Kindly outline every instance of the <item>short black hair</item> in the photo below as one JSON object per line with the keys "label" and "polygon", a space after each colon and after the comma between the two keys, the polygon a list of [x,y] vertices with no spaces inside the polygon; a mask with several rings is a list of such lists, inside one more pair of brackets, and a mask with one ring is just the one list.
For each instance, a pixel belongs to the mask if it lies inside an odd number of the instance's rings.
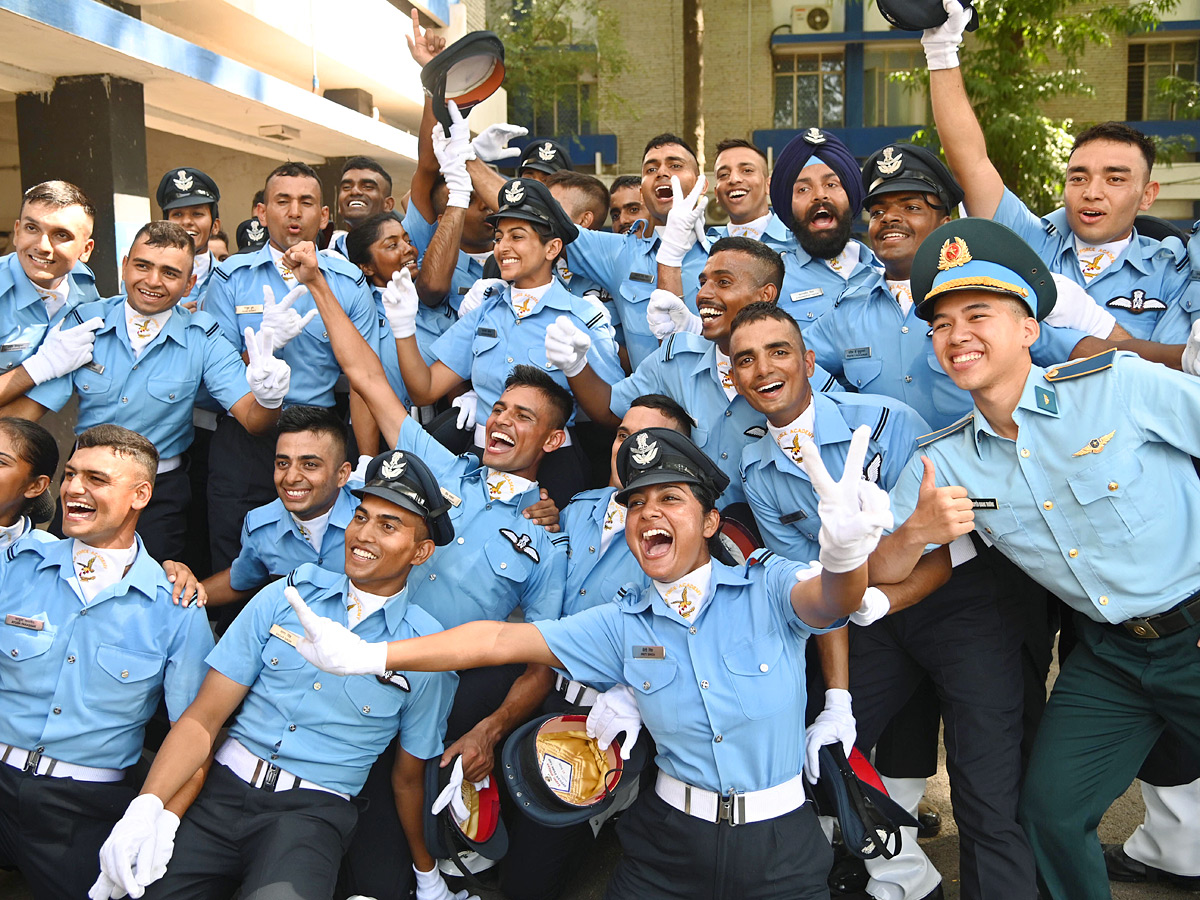
{"label": "short black hair", "polygon": [[81,189],[72,183],[60,180],[52,180],[39,183],[26,190],[22,198],[21,211],[26,204],[39,203],[61,208],[79,205],[88,218],[94,221],[97,212],[93,203]]}
{"label": "short black hair", "polygon": [[641,177],[637,175],[622,175],[615,178],[609,187],[610,196],[617,191],[623,189],[632,188],[640,192],[641,184]]}
{"label": "short black hair", "polygon": [[390,175],[379,162],[371,158],[363,156],[356,156],[348,159],[342,167],[340,177],[344,176],[349,170],[366,170],[373,171],[381,176],[387,183],[387,194],[391,194],[393,186],[393,181]]}
{"label": "short black hair", "polygon": [[312,167],[305,163],[296,161],[289,161],[278,166],[268,175],[264,183],[263,198],[255,202],[264,202],[271,180],[276,177],[306,177],[314,179],[318,185],[318,197],[322,194],[323,186],[319,175]]}
{"label": "short black hair", "polygon": [[735,315],[730,325],[730,336],[742,326],[763,321],[776,321],[787,324],[794,330],[799,342],[798,346],[802,352],[806,352],[806,346],[804,342],[802,332],[797,321],[788,313],[775,303],[759,301],[747,305],[740,310]]}
{"label": "short black hair", "polygon": [[[592,175],[565,169],[548,176],[545,183],[547,188],[558,187],[579,192],[587,199],[587,207],[592,209],[598,222],[602,223],[609,213],[610,191],[601,180]],[[574,211],[567,210],[569,217]]]}
{"label": "short black hair", "polygon": [[194,257],[196,252],[194,242],[191,236],[179,225],[165,220],[161,220],[148,223],[140,228],[136,234],[131,244],[131,248],[144,238],[148,247],[181,249],[187,251],[190,256]]}
{"label": "short black hair", "polygon": [[108,448],[119,458],[132,460],[142,469],[142,473],[153,489],[160,457],[152,442],[142,435],[122,426],[109,423],[94,426],[77,435],[75,449],[100,448]]}
{"label": "short black hair", "polygon": [[727,150],[739,148],[749,149],[761,157],[766,169],[767,163],[767,158],[765,153],[757,146],[748,140],[737,138],[729,138],[719,141],[716,145],[716,156]]}
{"label": "short black hair", "polygon": [[644,408],[656,410],[662,413],[677,424],[677,430],[689,438],[695,423],[684,407],[672,398],[659,392],[636,397],[630,404],[630,409],[637,408]]}
{"label": "short black hair", "polygon": [[289,433],[312,432],[328,436],[333,439],[336,453],[335,466],[348,461],[348,437],[346,425],[340,417],[331,409],[313,406],[298,405],[285,408],[279,418],[276,430],[276,436]]}
{"label": "short black hair", "polygon": [[687,150],[698,164],[698,157],[693,147],[684,139],[672,133],[662,133],[651,138],[646,144],[643,151],[643,159],[650,150],[664,146],[673,144],[681,146]]}
{"label": "short black hair", "polygon": [[252,203],[251,211],[253,212],[256,206],[263,203],[265,198],[265,191],[261,189],[255,193]]}
{"label": "short black hair", "polygon": [[349,230],[346,237],[346,245],[347,257],[349,261],[359,266],[369,265],[371,261],[370,256],[370,246],[375,243],[384,224],[390,221],[403,222],[401,217],[394,209],[372,215],[355,227]]}
{"label": "short black hair", "polygon": [[214,239],[224,242],[228,248],[230,245],[230,240],[228,234],[223,230],[219,230],[212,234],[210,240]]}
{"label": "short black hair", "polygon": [[525,364],[515,365],[504,383],[504,391],[514,387],[530,387],[542,393],[548,401],[554,415],[553,428],[564,429],[574,410],[574,401],[571,393],[560,385],[548,374],[537,367]]}
{"label": "short black hair", "polygon": [[1147,164],[1148,170],[1152,171],[1156,158],[1156,149],[1152,140],[1142,132],[1122,122],[1108,121],[1091,126],[1077,135],[1071,149],[1071,154],[1085,144],[1098,140],[1107,140],[1135,146],[1140,150]]}
{"label": "short black hair", "polygon": [[709,252],[710,257],[718,252],[729,251],[743,253],[753,258],[758,264],[757,268],[760,274],[760,286],[774,284],[778,293],[782,292],[785,270],[781,255],[763,242],[750,238],[737,236],[721,238],[712,245]]}

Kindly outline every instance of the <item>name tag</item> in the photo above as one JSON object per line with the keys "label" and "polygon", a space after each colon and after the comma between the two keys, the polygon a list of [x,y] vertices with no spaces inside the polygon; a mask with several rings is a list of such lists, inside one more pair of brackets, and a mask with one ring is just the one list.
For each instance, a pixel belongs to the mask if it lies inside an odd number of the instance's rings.
{"label": "name tag", "polygon": [[270,631],[271,635],[278,638],[291,646],[296,647],[300,640],[300,636],[277,624],[272,624]]}
{"label": "name tag", "polygon": [[869,346],[866,347],[850,348],[845,351],[844,358],[848,360],[870,358],[872,355],[872,348]]}
{"label": "name tag", "polygon": [[102,374],[105,370],[105,366],[97,362],[93,361],[84,365],[85,368],[97,374]]}
{"label": "name tag", "polygon": [[999,510],[997,499],[993,498],[971,498],[972,510]]}
{"label": "name tag", "polygon": [[498,336],[497,329],[480,327],[476,331],[477,336],[489,337],[494,338]]}
{"label": "name tag", "polygon": [[387,671],[382,675],[375,676],[379,683],[396,687],[405,692],[411,692],[411,687],[409,681],[403,674],[391,671]]}
{"label": "name tag", "polygon": [[235,314],[261,314],[264,308],[262,303],[257,304],[248,304],[235,306]]}
{"label": "name tag", "polygon": [[31,347],[31,342],[27,341],[22,341],[3,344],[0,344],[0,352],[10,352],[28,349]]}
{"label": "name tag", "polygon": [[8,625],[36,631],[42,631],[45,624],[42,620],[32,618],[8,613],[5,617],[5,624]]}
{"label": "name tag", "polygon": [[794,292],[789,296],[792,301],[799,301],[816,297],[823,296],[823,288],[813,288],[810,289]]}
{"label": "name tag", "polygon": [[781,524],[787,525],[801,520],[807,518],[807,514],[802,509],[794,512],[781,516],[779,520]]}
{"label": "name tag", "polygon": [[664,646],[636,645],[632,649],[632,654],[635,659],[664,659],[665,655]]}
{"label": "name tag", "polygon": [[458,289],[458,294],[461,296],[466,294],[469,292],[470,288],[466,286],[460,286]]}
{"label": "name tag", "polygon": [[451,492],[443,486],[440,490],[441,494],[446,501],[456,508],[461,505],[462,500],[456,495]]}
{"label": "name tag", "polygon": [[629,280],[642,283],[654,283],[655,279],[652,275],[634,272],[630,272],[628,276]]}

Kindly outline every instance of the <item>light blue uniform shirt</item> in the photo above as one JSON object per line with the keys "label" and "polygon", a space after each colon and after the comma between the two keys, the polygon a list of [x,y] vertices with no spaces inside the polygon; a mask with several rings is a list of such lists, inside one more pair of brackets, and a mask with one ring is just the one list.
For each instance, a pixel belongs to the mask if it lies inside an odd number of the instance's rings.
{"label": "light blue uniform shirt", "polygon": [[242,359],[220,332],[219,326],[206,312],[191,313],[177,305],[157,336],[135,357],[129,343],[123,295],[99,302],[75,308],[66,321],[71,326],[94,316],[102,316],[106,323],[96,334],[92,363],[29,390],[28,397],[48,409],[59,411],[75,392],[80,397],[76,434],[101,423],[119,424],[149,438],[163,459],[179,455],[191,445],[194,435],[192,409],[201,383],[226,410],[250,392]]}
{"label": "light blue uniform shirt", "polygon": [[616,303],[610,293],[595,281],[571,270],[568,266],[569,258],[560,258],[555,267],[555,277],[573,296],[589,299],[601,304],[608,316],[614,332],[614,337],[619,347],[625,345],[624,335]]}
{"label": "light blue uniform shirt", "polygon": [[[929,430],[925,422],[913,409],[887,396],[843,394],[814,394],[814,439],[827,470],[840,479],[854,429],[866,424],[872,428],[864,468],[864,478],[890,491],[916,449],[918,438]],[[806,472],[781,450],[775,438],[769,434],[743,449],[742,474],[746,496],[766,547],[792,560],[815,560],[819,557],[819,531],[818,500]]]}
{"label": "light blue uniform shirt", "polygon": [[[259,251],[231,256],[218,265],[207,291],[205,308],[218,322],[225,337],[240,354],[245,350],[243,332],[247,326],[257,331],[262,325],[263,285],[271,285],[276,301],[280,301],[297,283],[286,283],[272,260],[269,245],[264,245]],[[284,405],[313,405],[331,409],[334,404],[334,388],[341,373],[331,347],[327,331],[319,315],[311,320],[301,333],[275,354],[291,366],[290,388]],[[319,266],[331,290],[357,329],[371,347],[379,347],[378,321],[374,300],[363,273],[351,263],[327,254],[317,254]],[[305,292],[290,307],[302,316],[316,308],[310,293]]]}
{"label": "light blue uniform shirt", "polygon": [[[970,418],[922,440],[921,451],[935,463],[937,485],[963,485],[975,503],[975,528],[1025,572],[1077,610],[1095,620],[1115,623],[1168,610],[1200,589],[1200,486],[1190,457],[1200,455],[1200,380],[1128,354],[1113,351],[1046,371],[1033,365],[1013,417],[1021,432],[1016,442],[997,436],[977,409]],[[923,471],[919,457],[914,457],[891,493],[895,522],[901,524],[915,507]]]}
{"label": "light blue uniform shirt", "polygon": [[531,312],[522,318],[517,317],[511,302],[511,286],[484,299],[482,304],[457,321],[433,346],[434,356],[459,376],[469,381],[478,396],[479,422],[484,420],[502,393],[506,379],[516,364],[531,365],[545,372],[565,389],[570,390],[567,376],[547,361],[545,351],[546,328],[563,314],[590,335],[592,343],[587,355],[588,362],[599,377],[612,384],[623,377],[613,331],[606,312],[598,302],[574,296],[554,280]]}
{"label": "light blue uniform shirt", "polygon": [[457,496],[449,512],[456,536],[451,544],[439,548],[410,578],[410,601],[431,613],[446,629],[475,620],[505,621],[519,605],[528,620],[557,619],[561,614],[567,568],[564,536],[552,536],[521,513],[540,498],[537,484],[508,500],[492,499],[487,483],[488,470],[473,455],[454,456],[433,438],[410,416],[401,425],[397,448],[415,454],[431,468],[441,487]]}
{"label": "light blue uniform shirt", "polygon": [[[657,285],[657,267],[656,256],[660,242],[658,231],[649,237],[642,237],[635,222],[635,228],[624,235],[582,229],[575,240],[567,248],[572,271],[583,275],[607,290],[615,302],[631,365],[635,368],[647,357],[653,355],[658,345],[647,321],[647,307],[650,295]],[[707,261],[707,249],[697,242],[688,251],[682,265],[683,299],[690,312],[697,313],[696,298],[699,288],[699,276]]]}
{"label": "light blue uniform shirt", "polygon": [[[626,593],[617,600],[557,621],[537,623],[538,629],[570,678],[587,683],[614,682],[631,686],[642,718],[656,744],[658,768],[688,784],[720,793],[768,789],[798,775],[803,765],[805,722],[805,643],[809,635],[824,631],[809,627],[795,614],[790,599],[796,572],[808,567],[759,550],[745,568],[731,568],[713,560],[709,595],[690,623],[665,604],[653,585]],[[639,658],[646,648],[650,656],[661,650],[662,658]]]}
{"label": "light blue uniform shirt", "polygon": [[[483,277],[483,263],[460,249],[451,281],[451,290],[447,298],[452,314],[456,316],[463,297],[478,280]],[[427,249],[436,230],[436,224],[427,222],[414,203],[410,202],[402,223],[413,247],[417,250],[419,261],[423,261]]]}
{"label": "light blue uniform shirt", "polygon": [[623,585],[634,583],[640,588],[649,584],[649,578],[645,575],[629,547],[622,529],[614,534],[607,548],[602,550],[601,538],[610,500],[616,491],[613,487],[577,493],[561,512],[560,529],[568,538],[568,559],[566,588],[562,615],[571,615],[600,604],[611,602]]}
{"label": "light blue uniform shirt", "polygon": [[[970,395],[957,387],[938,361],[929,335],[930,325],[915,315],[915,304],[904,313],[879,273],[843,297],[818,322],[804,332],[806,347],[814,352],[818,364],[828,370],[852,390],[894,397],[915,409],[932,428],[941,428],[961,418],[972,406]],[[1042,323],[1039,337],[1031,348],[1031,356],[1040,365],[1049,366],[1066,361],[1085,333],[1066,328],[1059,328]]]}
{"label": "light blue uniform shirt", "polygon": [[5,372],[19,365],[37,350],[49,329],[60,321],[78,305],[99,300],[92,271],[79,261],[66,277],[70,284],[65,305],[51,318],[47,316],[45,305],[37,289],[25,274],[20,265],[18,254],[14,252],[0,258],[0,372]]}
{"label": "light blue uniform shirt", "polygon": [[[102,591],[85,606],[75,574],[72,539],[44,541],[23,539],[6,551],[7,562],[0,569],[0,699],[5,713],[0,718],[0,741],[28,750],[42,748],[45,756],[71,763],[100,768],[128,769],[141,757],[145,725],[164,696],[170,720],[177,720],[192,702],[207,671],[202,661],[214,644],[203,608],[174,606],[171,599],[172,587],[158,563],[146,553],[139,537],[137,556],[125,577]],[[41,631],[4,623],[7,614],[45,622]]]}
{"label": "light blue uniform shirt", "polygon": [[878,263],[868,247],[852,238],[858,245],[859,258],[847,278],[834,271],[825,260],[810,256],[793,236],[790,244],[780,250],[785,268],[785,277],[778,304],[796,320],[803,331],[820,319],[839,299],[860,289],[874,279]]}
{"label": "light blue uniform shirt", "polygon": [[311,563],[329,571],[344,573],[344,542],[345,530],[360,502],[352,493],[349,484],[340,490],[336,499],[318,552],[300,532],[295,520],[279,499],[250,511],[243,521],[240,553],[230,566],[230,583],[234,590],[252,590],[288,573],[305,563]]}
{"label": "light blue uniform shirt", "polygon": [[[373,764],[399,730],[399,746],[418,759],[430,759],[442,753],[447,718],[458,680],[454,673],[402,672],[410,691],[370,675],[334,676],[314,668],[288,643],[269,633],[275,623],[299,635],[304,632],[283,591],[292,584],[316,614],[347,625],[348,577],[307,564],[260,591],[234,621],[207,659],[208,666],[250,689],[229,734],[256,755],[305,780],[352,795],[359,793]],[[436,633],[440,628],[430,615],[409,603],[407,590],[359,623],[353,633],[370,642],[399,640]]]}
{"label": "light blue uniform shirt", "polygon": [[[780,253],[789,248],[795,243],[795,237],[787,226],[772,211],[769,215],[766,226],[758,240]],[[730,224],[708,227],[707,235],[711,244],[722,238],[729,236]]]}
{"label": "light blue uniform shirt", "polygon": [[[1082,286],[1099,305],[1104,306],[1134,338],[1151,339],[1160,318],[1181,298],[1190,276],[1187,255],[1181,242],[1171,239],[1161,242],[1141,236],[1134,231],[1131,242],[1105,270],[1088,281],[1079,268],[1074,236],[1067,224],[1065,210],[1058,210],[1042,218],[1036,217],[1010,190],[1006,189],[993,219],[1018,233],[1049,266],[1051,271],[1064,275]],[[1166,343],[1183,343],[1187,336],[1186,328],[1181,334],[1169,335],[1161,333],[1152,339]]]}
{"label": "light blue uniform shirt", "polygon": [[[383,310],[382,299],[382,288],[372,286],[371,290],[376,304],[378,345],[377,354],[383,367],[389,386],[407,409],[413,406],[399,367],[397,343]],[[427,347],[422,345],[423,340],[428,341],[429,336],[422,333],[420,314],[418,315],[416,336],[421,354],[427,365],[431,365],[435,358],[427,352]]]}
{"label": "light blue uniform shirt", "polygon": [[[668,338],[651,359],[638,366],[632,375],[613,386],[610,403],[610,411],[618,417],[623,416],[637,397],[652,393],[663,393],[678,402],[695,421],[690,438],[731,480],[721,499],[721,506],[744,501],[740,472],[741,452],[746,445],[766,433],[766,418],[758,412],[738,393],[730,400],[721,384],[717,368],[717,345],[698,335],[678,333]],[[810,382],[814,391],[840,391],[841,387],[829,374],[818,367]]]}

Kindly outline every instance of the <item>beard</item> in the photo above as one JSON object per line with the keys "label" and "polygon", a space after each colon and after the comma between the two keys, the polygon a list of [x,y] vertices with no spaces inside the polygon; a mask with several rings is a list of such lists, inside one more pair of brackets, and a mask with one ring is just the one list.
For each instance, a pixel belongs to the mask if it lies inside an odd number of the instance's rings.
{"label": "beard", "polygon": [[851,217],[839,210],[824,206],[824,211],[836,218],[837,226],[833,231],[814,234],[806,227],[813,217],[811,212],[804,223],[795,220],[790,228],[803,249],[812,257],[822,259],[832,259],[841,253],[850,239],[852,228]]}

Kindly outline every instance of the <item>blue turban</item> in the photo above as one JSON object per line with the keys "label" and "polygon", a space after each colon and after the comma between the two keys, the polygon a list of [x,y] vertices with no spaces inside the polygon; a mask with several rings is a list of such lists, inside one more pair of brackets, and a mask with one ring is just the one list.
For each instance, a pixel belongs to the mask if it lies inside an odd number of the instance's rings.
{"label": "blue turban", "polygon": [[792,212],[792,195],[795,181],[812,156],[817,156],[838,175],[849,200],[851,217],[857,216],[862,206],[863,192],[861,171],[857,161],[849,149],[833,133],[813,127],[794,137],[784,148],[775,164],[770,184],[770,197],[774,213],[790,228],[795,224]]}

